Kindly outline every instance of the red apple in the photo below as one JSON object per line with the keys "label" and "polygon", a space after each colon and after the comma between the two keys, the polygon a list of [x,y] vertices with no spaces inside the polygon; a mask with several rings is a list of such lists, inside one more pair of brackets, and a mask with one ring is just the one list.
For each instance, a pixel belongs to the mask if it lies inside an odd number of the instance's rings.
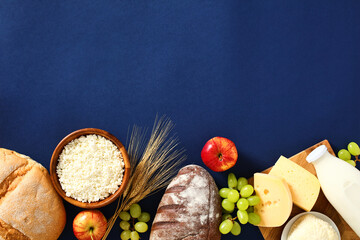
{"label": "red apple", "polygon": [[84,210],[77,214],[78,215],[74,218],[73,225],[73,230],[75,237],[79,240],[101,240],[101,239],[105,233],[107,228],[107,221],[104,215],[98,210]]}
{"label": "red apple", "polygon": [[215,137],[207,141],[201,152],[201,157],[205,165],[215,172],[221,172],[227,170],[235,165],[237,160],[238,156],[237,150],[234,143],[230,140],[226,138],[222,137]]}

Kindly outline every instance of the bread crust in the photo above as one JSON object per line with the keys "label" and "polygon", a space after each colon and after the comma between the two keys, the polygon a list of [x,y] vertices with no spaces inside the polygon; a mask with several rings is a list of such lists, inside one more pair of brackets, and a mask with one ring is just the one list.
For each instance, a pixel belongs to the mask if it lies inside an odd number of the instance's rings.
{"label": "bread crust", "polygon": [[218,193],[218,189],[212,177],[206,170],[199,166],[195,165],[188,165],[180,170],[178,174],[172,181],[167,188],[158,208],[152,227],[150,236],[150,240],[219,240],[221,235],[218,229],[221,219],[221,212],[220,197]]}
{"label": "bread crust", "polygon": [[0,239],[8,240],[12,239],[37,240],[53,240],[58,239],[65,226],[66,219],[66,215],[62,200],[54,190],[47,170],[40,164],[32,160],[28,157],[9,150],[0,148]]}

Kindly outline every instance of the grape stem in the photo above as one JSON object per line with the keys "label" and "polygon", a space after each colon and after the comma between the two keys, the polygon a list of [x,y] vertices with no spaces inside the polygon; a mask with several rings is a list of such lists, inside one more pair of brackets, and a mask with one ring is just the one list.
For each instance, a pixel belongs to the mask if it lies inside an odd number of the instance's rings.
{"label": "grape stem", "polygon": [[356,163],[356,162],[360,162],[359,157],[358,159],[359,155],[358,155],[356,156],[355,157],[355,165]]}
{"label": "grape stem", "polygon": [[237,216],[233,218],[229,218],[229,221],[230,219],[233,223],[238,217]]}
{"label": "grape stem", "polygon": [[134,225],[135,227],[135,218],[132,218],[131,216],[132,223],[131,230],[134,231],[135,230]]}

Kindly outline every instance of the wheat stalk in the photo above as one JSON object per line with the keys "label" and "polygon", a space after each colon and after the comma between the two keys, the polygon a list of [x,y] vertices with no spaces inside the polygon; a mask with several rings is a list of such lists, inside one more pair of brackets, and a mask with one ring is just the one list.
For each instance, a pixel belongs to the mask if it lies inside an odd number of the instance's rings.
{"label": "wheat stalk", "polygon": [[131,168],[131,172],[129,181],[122,195],[118,201],[117,207],[115,213],[108,221],[108,227],[102,239],[103,240],[107,238],[121,211],[127,211],[131,205],[140,201],[146,197],[157,192],[168,185],[172,178],[176,173],[179,166],[186,158],[184,154],[184,150],[178,150],[178,140],[174,135],[170,136],[170,133],[173,129],[174,125],[171,120],[163,116],[160,118],[156,117],[154,125],[148,143],[145,138],[147,131],[135,126],[133,127],[129,142],[127,151],[129,156]]}

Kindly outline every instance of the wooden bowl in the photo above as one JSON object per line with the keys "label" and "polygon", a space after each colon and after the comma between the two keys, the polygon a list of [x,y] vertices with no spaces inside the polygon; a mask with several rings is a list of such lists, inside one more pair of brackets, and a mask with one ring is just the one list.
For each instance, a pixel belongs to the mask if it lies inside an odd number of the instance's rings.
{"label": "wooden bowl", "polygon": [[[61,140],[55,149],[52,155],[50,165],[50,174],[51,180],[55,189],[62,198],[66,201],[73,205],[83,208],[91,209],[103,207],[111,203],[117,199],[123,192],[129,180],[130,174],[130,164],[128,155],[126,150],[122,143],[113,135],[106,131],[94,128],[86,128],[75,131],[71,133]],[[113,142],[117,146],[121,153],[123,158],[124,164],[125,169],[124,170],[123,179],[121,184],[115,193],[110,195],[105,199],[94,202],[86,203],[88,202],[82,202],[75,199],[67,196],[64,190],[62,189],[56,170],[58,163],[58,159],[65,145],[66,145],[73,140],[83,135],[89,135],[91,134],[99,135]]]}

